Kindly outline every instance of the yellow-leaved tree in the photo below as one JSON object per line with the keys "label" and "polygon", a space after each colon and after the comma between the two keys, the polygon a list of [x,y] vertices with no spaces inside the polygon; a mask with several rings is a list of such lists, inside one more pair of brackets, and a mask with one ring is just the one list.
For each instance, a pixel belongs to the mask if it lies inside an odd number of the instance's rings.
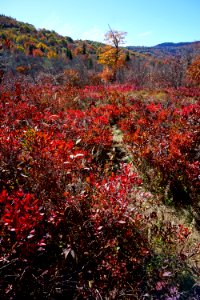
{"label": "yellow-leaved tree", "polygon": [[106,46],[100,48],[98,59],[98,63],[104,65],[104,69],[102,73],[102,77],[104,77],[104,74],[109,74],[109,80],[116,81],[117,72],[120,68],[124,66],[125,64],[126,57],[124,51],[119,47],[125,43],[125,37],[127,33],[115,30],[110,29],[105,35],[105,42],[107,42]]}
{"label": "yellow-leaved tree", "polygon": [[187,71],[187,75],[188,77],[194,84],[199,85],[200,85],[200,56],[198,56],[192,63],[188,68]]}

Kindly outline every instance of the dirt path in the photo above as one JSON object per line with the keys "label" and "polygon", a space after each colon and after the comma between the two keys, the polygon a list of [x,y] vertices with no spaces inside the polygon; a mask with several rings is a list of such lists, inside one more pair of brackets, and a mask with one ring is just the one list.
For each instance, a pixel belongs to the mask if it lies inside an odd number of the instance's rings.
{"label": "dirt path", "polygon": [[[149,231],[148,236],[150,244],[154,240],[152,228],[156,225],[161,229],[168,226],[176,227],[180,225],[180,224],[188,228],[190,234],[183,244],[180,245],[176,250],[178,254],[182,255],[190,267],[191,267],[194,274],[200,277],[200,253],[196,253],[197,245],[200,245],[200,232],[197,230],[195,220],[191,216],[190,211],[185,209],[178,212],[175,208],[164,205],[159,194],[154,194],[146,189],[146,188],[143,184],[136,192],[134,196],[135,198],[135,203],[137,203],[146,219],[150,220],[153,213],[156,217],[153,224],[149,224]],[[129,150],[127,146],[123,142],[123,134],[120,129],[119,130],[115,124],[112,128],[113,132],[113,151],[115,151],[115,155],[118,156],[118,160],[122,162],[131,162],[133,166],[133,171],[140,174],[140,173],[135,166],[133,159]],[[162,251],[157,246],[157,252]],[[200,278],[198,283],[200,284]]]}

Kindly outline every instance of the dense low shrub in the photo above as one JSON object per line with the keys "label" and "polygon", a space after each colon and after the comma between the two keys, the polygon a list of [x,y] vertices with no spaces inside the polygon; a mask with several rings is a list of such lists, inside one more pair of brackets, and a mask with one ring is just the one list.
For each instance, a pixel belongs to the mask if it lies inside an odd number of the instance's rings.
{"label": "dense low shrub", "polygon": [[[198,144],[197,123],[199,115],[199,106],[195,103],[180,103],[174,100],[169,103],[145,103],[140,100],[133,100],[130,95],[136,89],[131,86],[87,87],[83,89],[70,86],[33,85],[18,82],[0,87],[0,101],[0,206],[1,254],[0,258],[2,278],[0,282],[2,299],[154,299],[197,299],[199,292],[193,272],[186,264],[188,257],[197,254],[199,250],[198,245],[193,245],[186,255],[184,246],[191,234],[190,228],[171,222],[164,222],[155,210],[151,194],[144,191],[143,182],[135,167],[147,174],[150,166],[152,176],[149,180],[158,182],[156,188],[170,184],[170,192],[184,188],[194,203],[198,185],[198,170],[197,151]],[[124,141],[129,152],[134,160],[134,166],[127,157],[122,163],[123,154],[119,159],[113,139],[113,127],[116,123],[124,133]],[[176,198],[176,206],[184,199]],[[153,208],[149,209],[150,202]]]}

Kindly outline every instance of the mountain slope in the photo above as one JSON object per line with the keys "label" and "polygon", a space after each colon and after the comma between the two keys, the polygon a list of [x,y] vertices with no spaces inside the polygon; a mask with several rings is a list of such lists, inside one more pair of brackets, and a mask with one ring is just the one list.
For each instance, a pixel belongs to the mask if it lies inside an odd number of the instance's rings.
{"label": "mountain slope", "polygon": [[[68,36],[61,36],[53,30],[37,29],[32,25],[28,23],[20,22],[14,19],[0,14],[0,82],[5,74],[22,75],[28,76],[32,81],[41,80],[41,77],[46,78],[56,84],[66,84],[66,81],[71,84],[98,84],[104,81],[109,82],[109,69],[102,71],[105,66],[99,64],[98,58],[100,53],[106,45],[95,41],[83,40],[74,40]],[[138,47],[132,46],[123,48],[125,60],[122,68],[118,70],[117,79],[118,82],[131,82],[137,86],[154,87],[165,87],[172,86],[176,87],[184,84],[185,77],[187,68],[196,56],[200,54],[200,42],[190,43],[185,42],[176,44],[172,43],[164,43],[151,47]]]}
{"label": "mountain slope", "polygon": [[28,23],[20,22],[13,18],[2,15],[0,15],[0,72],[2,73],[9,72],[14,73],[18,72],[31,75],[34,77],[41,73],[57,75],[57,74],[61,73],[67,69],[76,69],[84,74],[84,70],[97,69],[98,72],[100,67],[97,64],[97,50],[104,44],[92,41],[73,40],[70,36],[62,36],[52,30],[41,29],[37,29],[32,25]]}

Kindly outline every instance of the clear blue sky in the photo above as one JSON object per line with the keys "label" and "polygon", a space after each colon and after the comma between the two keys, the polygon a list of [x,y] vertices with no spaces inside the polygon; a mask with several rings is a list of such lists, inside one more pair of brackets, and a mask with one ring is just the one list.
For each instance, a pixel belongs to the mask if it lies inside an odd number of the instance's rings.
{"label": "clear blue sky", "polygon": [[0,13],[15,18],[20,21],[26,22],[32,24],[37,28],[44,28],[54,30],[59,33],[66,36],[70,36],[74,39],[89,39],[103,42],[104,34],[108,29],[108,23],[114,29],[127,32],[126,45],[152,46],[164,42],[176,42],[195,41],[200,40],[200,0],[56,0],[0,0]]}

